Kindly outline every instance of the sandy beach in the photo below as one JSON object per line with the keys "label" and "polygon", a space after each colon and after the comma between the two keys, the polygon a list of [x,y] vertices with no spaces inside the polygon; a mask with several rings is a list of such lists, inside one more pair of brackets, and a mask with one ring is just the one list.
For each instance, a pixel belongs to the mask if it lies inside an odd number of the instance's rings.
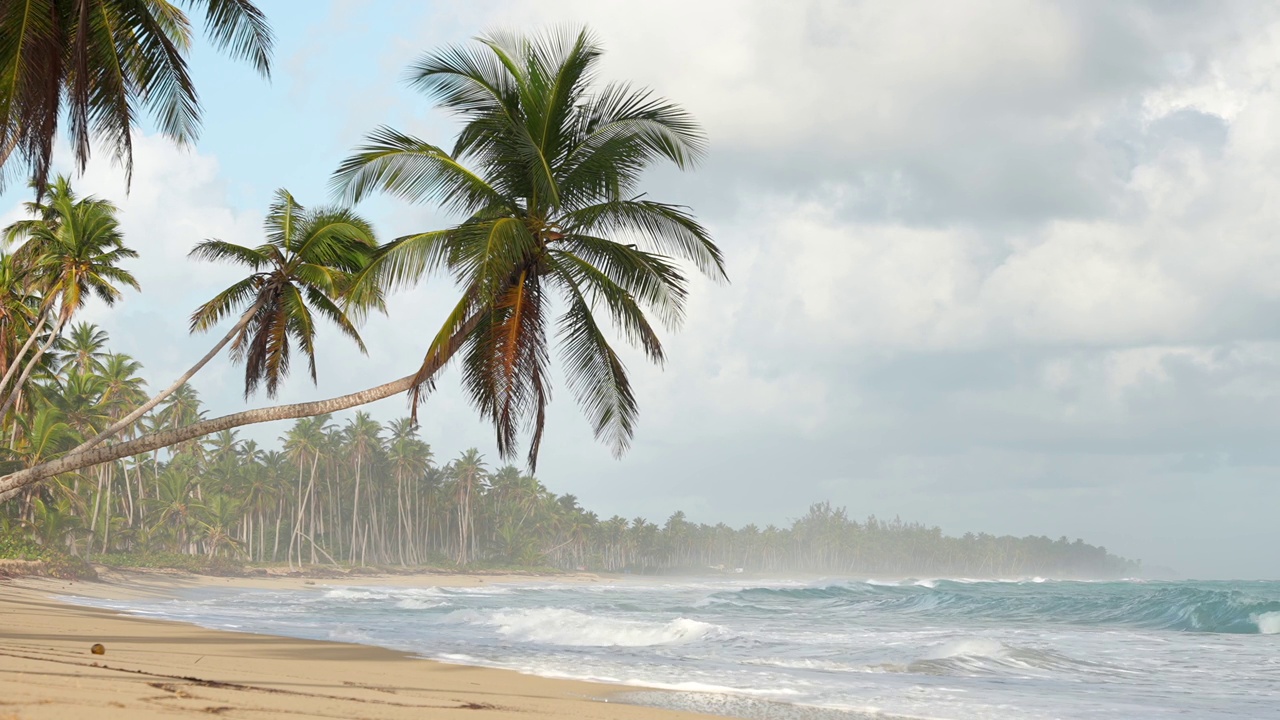
{"label": "sandy beach", "polygon": [[[111,572],[98,582],[73,582],[38,578],[0,579],[0,720],[62,720],[70,717],[141,720],[212,715],[235,718],[585,718],[604,720],[697,718],[702,716],[608,701],[619,687],[528,676],[510,671],[443,664],[376,647],[209,630],[182,623],[144,619],[58,601],[58,595],[119,599],[166,595],[178,589],[205,586],[279,588],[345,584],[342,580],[286,577],[220,578],[145,572]],[[353,578],[350,584],[391,584],[436,587],[527,581],[523,576],[426,575]],[[95,656],[90,648],[100,642],[106,653]]]}

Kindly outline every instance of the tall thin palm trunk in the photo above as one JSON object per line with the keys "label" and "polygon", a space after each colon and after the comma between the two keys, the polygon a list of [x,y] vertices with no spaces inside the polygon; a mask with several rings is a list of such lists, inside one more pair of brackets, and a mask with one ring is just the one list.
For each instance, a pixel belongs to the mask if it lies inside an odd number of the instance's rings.
{"label": "tall thin palm trunk", "polygon": [[351,526],[351,538],[350,561],[354,563],[358,531],[358,514],[360,505],[361,483],[361,458],[358,453],[355,459],[355,479]]}
{"label": "tall thin palm trunk", "polygon": [[69,317],[64,314],[60,314],[58,320],[46,341],[40,347],[27,363],[23,371],[5,397],[4,403],[0,408],[0,417],[5,416],[14,405],[20,395],[21,388],[25,385],[35,367],[57,340]]}

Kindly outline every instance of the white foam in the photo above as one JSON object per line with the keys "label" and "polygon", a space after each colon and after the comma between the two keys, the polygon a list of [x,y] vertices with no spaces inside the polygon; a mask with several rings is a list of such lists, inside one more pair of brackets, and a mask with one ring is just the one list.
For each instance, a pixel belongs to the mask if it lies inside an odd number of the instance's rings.
{"label": "white foam", "polygon": [[935,660],[964,657],[982,657],[999,659],[1007,656],[1008,648],[999,641],[985,638],[973,638],[949,642],[935,648],[925,655],[925,659]]}
{"label": "white foam", "polygon": [[932,589],[936,587],[935,581],[928,579],[923,579],[915,582],[914,584],[917,586]]}
{"label": "white foam", "polygon": [[772,657],[768,658],[755,658],[743,660],[743,664],[787,669],[814,670],[829,672],[868,672],[868,667],[864,665],[858,665],[818,659],[810,659],[800,658],[796,659]]}
{"label": "white foam", "polygon": [[390,592],[366,589],[348,588],[335,588],[327,590],[324,594],[325,598],[333,599],[354,600],[387,599],[391,597]]}
{"label": "white foam", "polygon": [[449,603],[442,601],[435,601],[411,597],[403,599],[397,602],[396,607],[404,609],[429,609],[441,607],[449,605]]}
{"label": "white foam", "polygon": [[786,688],[739,688],[691,681],[671,683],[636,679],[630,679],[620,682],[624,685],[671,691],[697,693],[756,696],[790,696],[800,694],[797,690]]}
{"label": "white foam", "polygon": [[685,618],[677,618],[666,623],[644,622],[623,619],[594,616],[567,609],[546,607],[526,610],[506,610],[489,613],[466,611],[451,614],[451,617],[473,624],[495,627],[498,633],[518,641],[565,646],[607,647],[640,647],[689,643],[723,631],[719,626]]}
{"label": "white foam", "polygon": [[[443,592],[450,595],[475,596],[506,595],[512,592],[512,588],[502,587],[460,587],[458,588],[442,588]],[[542,588],[532,588],[533,589],[544,589]],[[521,588],[526,590],[531,588]]]}
{"label": "white foam", "polygon": [[1274,611],[1255,615],[1252,619],[1258,627],[1261,634],[1267,635],[1280,634],[1280,611]]}

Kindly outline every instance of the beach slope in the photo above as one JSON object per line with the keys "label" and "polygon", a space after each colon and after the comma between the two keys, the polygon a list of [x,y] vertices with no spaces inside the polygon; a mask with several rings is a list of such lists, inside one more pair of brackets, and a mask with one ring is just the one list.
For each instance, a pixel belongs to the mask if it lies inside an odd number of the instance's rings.
{"label": "beach slope", "polygon": [[[376,647],[207,630],[186,624],[133,617],[58,601],[57,596],[125,597],[139,593],[163,592],[169,584],[223,584],[222,580],[186,577],[167,580],[143,574],[118,576],[106,583],[77,583],[34,578],[0,581],[0,720],[34,720],[76,718],[145,720],[213,715],[232,718],[364,718],[382,720],[436,718],[498,719],[577,718],[607,720],[698,718],[702,716],[606,701],[613,686],[533,677],[502,670],[443,664]],[[429,578],[422,582],[457,583],[459,579]],[[105,654],[92,654],[92,645],[102,643]]]}

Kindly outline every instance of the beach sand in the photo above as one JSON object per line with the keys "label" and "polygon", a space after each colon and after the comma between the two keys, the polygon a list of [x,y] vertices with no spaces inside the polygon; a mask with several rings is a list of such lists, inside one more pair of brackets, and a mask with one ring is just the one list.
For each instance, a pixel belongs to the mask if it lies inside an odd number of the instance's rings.
{"label": "beach sand", "polygon": [[[199,587],[299,588],[314,585],[364,585],[461,586],[531,580],[520,576],[441,575],[362,577],[345,580],[285,577],[219,578],[147,572],[110,572],[99,582],[73,582],[38,578],[0,579],[0,720],[60,720],[77,718],[137,720],[215,716],[233,718],[357,718],[380,719],[467,718],[471,720],[565,718],[677,720],[708,717],[607,701],[621,687],[535,677],[509,671],[444,664],[376,647],[209,630],[182,623],[146,619],[60,602],[57,595],[121,599],[172,594],[177,589]],[[102,656],[90,653],[95,642],[106,648]],[[575,578],[590,583],[590,575]]]}

